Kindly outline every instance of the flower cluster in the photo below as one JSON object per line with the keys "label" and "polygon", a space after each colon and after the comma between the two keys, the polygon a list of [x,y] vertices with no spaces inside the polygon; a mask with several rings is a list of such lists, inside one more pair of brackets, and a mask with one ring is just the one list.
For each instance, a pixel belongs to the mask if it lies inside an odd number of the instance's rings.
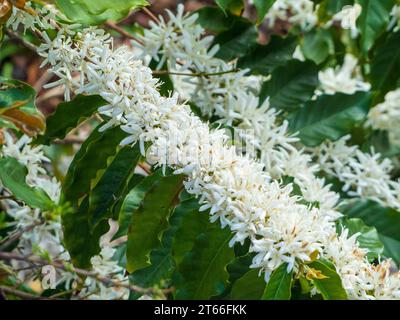
{"label": "flower cluster", "polygon": [[377,105],[369,111],[367,125],[371,126],[374,130],[383,130],[388,132],[389,138],[393,144],[400,145],[400,129],[398,125],[400,118],[400,89],[396,89],[398,90],[391,91],[387,93],[383,102]]}
{"label": "flower cluster", "polygon": [[357,3],[353,5],[354,6],[348,5],[343,7],[342,10],[337,13],[333,16],[332,21],[333,22],[339,21],[342,28],[345,29],[349,29],[351,32],[352,37],[355,38],[358,34],[358,30],[356,24],[356,22],[362,11],[362,6]]}
{"label": "flower cluster", "polygon": [[348,146],[347,143],[351,136],[345,136],[335,142],[328,141],[315,148],[314,154],[322,170],[330,175],[339,179],[344,184],[343,191],[348,192],[349,196],[354,196],[368,198],[377,201],[385,206],[394,208],[400,210],[400,199],[399,195],[400,185],[400,181],[393,181],[390,176],[393,166],[391,161],[386,158],[382,159],[380,154],[373,151],[369,153],[365,153],[360,150],[358,146]]}

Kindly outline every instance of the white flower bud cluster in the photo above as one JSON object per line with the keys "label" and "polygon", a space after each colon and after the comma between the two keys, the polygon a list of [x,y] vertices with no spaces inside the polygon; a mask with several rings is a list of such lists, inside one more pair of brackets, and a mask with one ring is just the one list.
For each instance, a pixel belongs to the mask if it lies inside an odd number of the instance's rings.
{"label": "white flower bud cluster", "polygon": [[[67,82],[71,91],[89,94],[99,94],[110,104],[105,108],[101,108],[99,112],[112,117],[107,126],[119,124],[131,136],[122,142],[127,144],[151,142],[151,146],[146,154],[148,161],[159,166],[167,165],[175,169],[175,173],[184,173],[188,176],[185,186],[188,192],[198,196],[203,210],[209,209],[212,222],[220,219],[221,227],[228,226],[235,233],[230,245],[250,239],[250,251],[257,253],[251,266],[264,271],[266,280],[274,269],[283,263],[288,263],[288,270],[299,271],[302,263],[310,261],[317,256],[327,258],[336,264],[335,258],[346,257],[349,261],[344,260],[338,269],[350,298],[359,299],[372,299],[384,297],[400,298],[400,284],[399,275],[390,273],[388,265],[384,263],[379,266],[383,271],[378,270],[369,264],[363,251],[359,249],[355,237],[348,239],[346,232],[337,237],[332,217],[321,207],[302,204],[299,196],[292,195],[292,184],[282,187],[263,170],[264,165],[249,157],[237,154],[235,146],[227,144],[228,138],[222,130],[212,130],[191,112],[189,106],[179,103],[178,96],[164,97],[157,92],[157,82],[152,78],[151,70],[142,64],[127,47],[113,48],[113,44],[102,30],[89,28],[70,36],[61,31],[52,42],[48,42],[39,49],[40,54],[50,63],[52,72],[66,82],[69,74],[79,74],[80,80]],[[67,55],[69,60],[67,65],[62,61]],[[346,268],[349,263],[356,268]],[[375,281],[379,276],[383,277],[381,281]]]}
{"label": "white flower bud cluster", "polygon": [[347,143],[351,136],[345,136],[335,142],[326,142],[314,149],[314,155],[321,168],[330,175],[339,179],[344,185],[342,190],[346,192],[351,196],[368,198],[378,202],[385,206],[400,210],[400,181],[395,181],[391,179],[390,174],[393,168],[392,162],[387,158],[382,158],[380,154],[373,151],[369,153],[364,153],[356,146],[348,146]]}
{"label": "white flower bud cluster", "polygon": [[376,130],[383,130],[388,132],[390,142],[396,145],[400,145],[400,128],[398,124],[400,123],[400,89],[396,89],[387,93],[383,102],[377,105],[369,111],[368,117],[367,124]]}

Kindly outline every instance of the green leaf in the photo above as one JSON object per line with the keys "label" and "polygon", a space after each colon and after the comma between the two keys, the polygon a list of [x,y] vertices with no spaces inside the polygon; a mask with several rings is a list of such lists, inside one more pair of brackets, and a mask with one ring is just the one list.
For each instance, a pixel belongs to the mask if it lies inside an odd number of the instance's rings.
{"label": "green leaf", "polygon": [[269,75],[276,67],[285,65],[287,62],[291,60],[297,44],[297,41],[295,37],[289,37],[283,38],[276,36],[272,36],[268,44],[262,45],[257,44],[249,53],[238,60],[238,67],[242,69],[250,69],[253,74]]}
{"label": "green leaf", "polygon": [[90,0],[55,0],[55,3],[59,10],[62,12],[72,21],[88,25],[96,25],[101,24],[108,20],[119,21],[128,15],[130,11],[148,5],[147,0],[98,0],[94,1]]}
{"label": "green leaf", "polygon": [[142,204],[133,214],[128,234],[127,253],[127,269],[129,273],[149,265],[149,252],[160,244],[160,234],[167,228],[169,215],[177,199],[178,195],[181,190],[183,177],[179,175],[172,175],[164,177],[157,181],[153,188],[147,192]]}
{"label": "green leaf", "polygon": [[317,28],[319,29],[314,29],[307,33],[305,35],[302,42],[301,50],[305,58],[313,61],[317,64],[320,64],[326,60],[330,54],[333,54],[335,49],[334,46],[334,42],[331,34],[328,30]]}
{"label": "green leaf", "polygon": [[350,219],[346,218],[342,222],[345,227],[349,230],[349,236],[358,233],[362,233],[356,238],[361,248],[365,248],[369,251],[367,255],[368,259],[372,260],[381,256],[384,250],[384,246],[379,238],[378,232],[375,227],[370,227],[364,224],[363,220],[358,218],[354,218]]}
{"label": "green leaf", "polygon": [[369,106],[371,99],[371,93],[359,92],[352,95],[346,95],[341,93],[333,95],[325,95],[321,96],[315,101],[310,101],[302,108],[290,115],[290,130],[293,132],[299,132],[299,137],[303,143],[307,146],[313,147],[318,145],[327,139],[334,141],[347,134],[352,130],[355,125],[361,123],[365,118],[368,112]]}
{"label": "green leaf", "polygon": [[45,191],[39,188],[30,187],[26,182],[27,168],[21,164],[14,158],[9,157],[5,157],[0,159],[0,180],[5,188],[6,188],[19,200],[21,200],[27,205],[34,208],[38,208],[43,211],[50,210],[54,205],[54,204]]}
{"label": "green leaf", "polygon": [[77,95],[72,101],[60,103],[57,107],[54,113],[49,116],[46,120],[46,130],[44,135],[39,137],[36,142],[39,144],[48,144],[53,140],[57,138],[61,139],[64,138],[69,131],[74,128],[83,120],[91,116],[96,112],[98,108],[106,104],[106,101],[98,95],[87,96],[83,95]]}
{"label": "green leaf", "polygon": [[91,134],[83,144],[71,163],[64,181],[62,190],[66,201],[74,202],[88,193],[91,188],[91,181],[96,178],[98,171],[104,169],[107,165],[108,157],[114,156],[117,152],[117,148],[119,144],[126,135],[119,127],[109,129],[103,132],[99,132],[98,128],[103,125],[99,125]]}
{"label": "green leaf", "polygon": [[235,282],[232,288],[230,295],[231,299],[238,300],[260,300],[263,294],[265,287],[265,282],[262,276],[259,276],[259,269],[252,269],[247,272],[240,278]]}
{"label": "green leaf", "polygon": [[287,271],[287,265],[285,262],[273,271],[266,287],[264,293],[262,297],[263,300],[290,300],[291,294],[291,290],[293,279],[293,270],[290,272]]}
{"label": "green leaf", "polygon": [[362,7],[361,14],[357,20],[357,26],[361,33],[361,48],[364,53],[366,53],[370,50],[373,45],[375,41],[385,30],[389,22],[390,18],[390,14],[391,10],[395,3],[391,0],[356,0]]}
{"label": "green leaf", "polygon": [[382,45],[376,49],[376,53],[372,59],[371,66],[371,82],[374,89],[380,89],[385,93],[388,91],[396,88],[400,75],[398,71],[400,68],[400,31],[390,34]]}
{"label": "green leaf", "polygon": [[229,30],[223,32],[217,35],[214,40],[213,44],[219,44],[220,47],[218,52],[216,53],[216,57],[224,60],[228,61],[245,56],[257,43],[258,32],[255,26],[249,21],[243,18],[238,17],[234,22]]}
{"label": "green leaf", "polygon": [[101,221],[93,230],[89,224],[89,211],[88,213],[89,203],[87,196],[82,202],[79,208],[68,211],[62,213],[62,223],[64,239],[64,243],[71,257],[72,262],[75,267],[83,268],[87,269],[91,267],[90,259],[95,255],[97,255],[100,251],[99,241],[101,236],[107,232],[109,228],[107,221]]}
{"label": "green leaf", "polygon": [[43,115],[36,109],[35,103],[36,93],[34,89],[26,83],[16,80],[12,80],[0,77],[0,118],[13,123],[18,129],[31,136],[41,132],[45,129],[45,124]]}
{"label": "green leaf", "polygon": [[263,101],[268,97],[270,98],[270,103],[273,108],[286,110],[296,108],[311,98],[314,94],[315,89],[318,84],[318,69],[316,65],[310,61],[304,62],[293,60],[288,63],[284,66],[279,67],[273,71],[271,79],[265,82],[262,87],[260,95],[260,100]]}
{"label": "green leaf", "polygon": [[145,197],[147,192],[153,188],[157,182],[161,179],[161,171],[157,171],[151,175],[146,177],[141,181],[126,195],[119,212],[119,216],[118,219],[119,229],[115,237],[115,238],[126,235],[128,233],[129,225],[130,225],[133,213],[140,207]]}
{"label": "green leaf", "polygon": [[[130,277],[131,283],[147,288],[158,284],[164,279],[168,279],[172,274],[175,269],[175,262],[173,257],[172,248],[173,241],[176,236],[182,229],[182,222],[186,219],[196,220],[200,215],[195,215],[198,211],[199,205],[197,199],[191,198],[182,202],[176,207],[171,215],[169,222],[169,227],[164,231],[161,242],[161,247],[152,250],[150,254],[150,261],[151,265],[143,269],[135,271]],[[131,292],[130,299],[137,299],[141,294]],[[192,234],[196,231],[192,230]]]}
{"label": "green leaf", "polygon": [[234,250],[228,245],[232,235],[228,228],[222,229],[219,223],[213,223],[209,222],[207,229],[198,236],[191,251],[185,255],[182,261],[178,266],[178,273],[174,285],[176,289],[176,299],[191,299],[195,300],[202,299],[206,299],[221,294],[226,286],[229,275],[226,269],[227,264],[234,258]]}
{"label": "green leaf", "polygon": [[131,176],[133,176],[134,170],[140,158],[141,155],[138,144],[132,148],[129,146],[122,148],[115,157],[89,195],[89,206],[90,222],[92,226],[97,225],[99,221],[110,218],[111,214],[110,207],[116,202],[128,183]]}
{"label": "green leaf", "polygon": [[255,8],[256,6],[258,17],[258,21],[261,22],[263,21],[265,16],[270,8],[271,8],[275,1],[276,0],[255,0],[253,1]]}
{"label": "green leaf", "polygon": [[359,218],[368,226],[375,227],[379,234],[379,237],[384,246],[384,255],[392,258],[398,263],[400,263],[400,234],[399,230],[400,220],[400,212],[390,208],[386,208],[371,200],[357,200],[350,203],[340,211],[345,215],[352,218]]}
{"label": "green leaf", "polygon": [[342,285],[342,282],[340,277],[337,273],[334,266],[330,262],[322,260],[317,260],[307,265],[310,266],[309,267],[319,271],[327,278],[321,279],[314,278],[311,281],[320,292],[324,300],[347,300],[347,295]]}
{"label": "green leaf", "polygon": [[197,23],[201,25],[205,29],[214,32],[218,33],[220,32],[229,30],[232,26],[237,17],[229,13],[225,13],[216,7],[207,6],[201,8],[195,12],[198,16]]}

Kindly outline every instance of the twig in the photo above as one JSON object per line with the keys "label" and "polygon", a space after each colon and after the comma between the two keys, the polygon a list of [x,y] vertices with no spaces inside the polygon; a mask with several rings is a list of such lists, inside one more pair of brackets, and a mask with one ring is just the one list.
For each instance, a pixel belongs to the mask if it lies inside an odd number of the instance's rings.
{"label": "twig", "polygon": [[12,234],[7,237],[0,242],[0,251],[3,251],[15,241],[21,237],[25,232],[28,232],[38,225],[42,224],[42,221],[36,221],[35,223],[31,225],[19,230]]}
{"label": "twig", "polygon": [[143,45],[143,42],[132,35],[116,24],[112,22],[109,21],[104,24],[111,29],[132,40],[135,41],[141,45]]}
{"label": "twig", "polygon": [[79,138],[64,138],[66,139],[59,140],[55,140],[51,143],[60,145],[77,144],[81,144],[85,141]]}
{"label": "twig", "polygon": [[93,278],[107,286],[122,287],[129,289],[136,292],[145,294],[148,293],[155,293],[159,292],[168,293],[172,292],[175,288],[172,288],[157,290],[153,288],[144,288],[134,285],[122,283],[122,282],[102,276],[95,272],[73,267],[68,268],[62,262],[56,261],[48,261],[36,256],[23,256],[15,253],[9,252],[0,252],[0,259],[5,260],[16,260],[28,262],[40,266],[50,265],[60,270],[74,272],[79,275]]}
{"label": "twig", "polygon": [[6,293],[11,294],[18,297],[25,299],[34,300],[54,300],[51,298],[38,296],[28,293],[15,289],[5,286],[0,286],[0,291]]}
{"label": "twig", "polygon": [[152,19],[159,24],[160,22],[160,21],[150,10],[145,7],[143,7],[143,11]]}
{"label": "twig", "polygon": [[18,35],[19,34],[11,30],[7,29],[6,28],[6,32],[10,37],[11,38],[19,42],[24,46],[29,49],[36,52],[37,49],[36,46],[29,42],[24,39]]}
{"label": "twig", "polygon": [[200,77],[217,76],[226,74],[230,73],[234,73],[239,71],[239,69],[233,69],[231,70],[224,71],[218,72],[209,73],[203,72],[197,72],[189,73],[177,72],[173,72],[166,70],[157,70],[153,71],[153,74],[156,75],[172,75],[187,76]]}

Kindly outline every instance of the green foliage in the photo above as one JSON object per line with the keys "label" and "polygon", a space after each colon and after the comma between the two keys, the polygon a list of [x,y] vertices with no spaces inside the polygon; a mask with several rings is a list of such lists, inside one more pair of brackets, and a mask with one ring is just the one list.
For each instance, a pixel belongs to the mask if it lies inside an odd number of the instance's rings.
{"label": "green foliage", "polygon": [[291,296],[291,290],[293,279],[293,270],[290,272],[287,271],[287,264],[285,263],[279,267],[272,272],[271,276],[263,294],[262,299],[265,300],[289,300]]}
{"label": "green foliage", "polygon": [[391,9],[395,4],[393,0],[357,0],[356,2],[360,4],[362,8],[361,14],[357,21],[357,26],[361,33],[361,47],[362,51],[366,53],[370,50],[373,45],[375,40],[384,32],[389,22]]}
{"label": "green foliage", "polygon": [[360,92],[352,95],[339,94],[331,95],[326,95],[320,96],[317,100],[306,103],[304,107],[292,114],[290,118],[290,128],[292,132],[299,132],[299,137],[306,146],[317,146],[326,139],[334,141],[347,134],[352,130],[354,126],[364,120],[368,112],[371,97],[370,93]]}
{"label": "green foliage", "polygon": [[160,244],[160,235],[167,227],[170,214],[174,206],[177,202],[179,193],[182,188],[182,176],[176,175],[161,177],[148,191],[145,196],[141,205],[133,212],[131,222],[128,233],[127,254],[127,269],[129,273],[149,265],[149,252]]}
{"label": "green foliage", "polygon": [[260,99],[263,101],[267,97],[269,97],[271,106],[276,109],[281,109],[288,110],[297,108],[302,104],[310,100],[318,84],[318,70],[316,65],[311,62],[301,62],[293,60],[284,65],[273,70],[271,79],[265,82],[262,87],[260,95]]}
{"label": "green foliage", "polygon": [[227,264],[234,258],[234,250],[228,244],[233,235],[228,228],[223,229],[216,223],[209,223],[205,231],[197,236],[192,249],[184,255],[182,262],[177,267],[178,274],[175,277],[174,285],[177,289],[176,294],[176,299],[208,299],[222,293],[227,283],[229,275],[226,269]]}
{"label": "green foliage", "polygon": [[334,53],[334,41],[331,34],[329,30],[323,29],[313,29],[305,34],[303,40],[301,44],[301,50],[305,58],[313,61],[317,64],[320,64],[326,60],[330,55]]}
{"label": "green foliage", "polygon": [[97,25],[109,20],[113,20],[115,21],[120,20],[127,16],[131,10],[148,5],[147,0],[98,0],[94,1],[88,0],[55,0],[55,3],[59,10],[62,12],[72,21],[88,25]]}
{"label": "green foliage", "polygon": [[23,201],[27,205],[34,208],[38,208],[44,211],[51,210],[54,206],[54,204],[45,191],[39,188],[35,188],[30,186],[26,183],[27,168],[21,164],[14,158],[9,157],[0,158],[0,180],[5,188],[7,188],[16,198]]}
{"label": "green foliage", "polygon": [[251,70],[251,72],[255,74],[268,75],[278,67],[283,66],[289,61],[292,60],[292,56],[296,47],[297,42],[295,37],[290,37],[282,38],[277,36],[273,36],[267,45],[255,45],[250,52],[238,60],[238,67],[243,69],[247,68]]}
{"label": "green foliage", "polygon": [[226,13],[226,11],[229,11],[238,14],[244,9],[243,0],[217,0],[215,1],[222,10]]}
{"label": "green foliage", "polygon": [[46,120],[46,130],[43,136],[40,136],[35,142],[39,144],[48,144],[53,140],[57,138],[62,139],[69,131],[77,126],[82,120],[86,119],[96,112],[98,108],[106,104],[105,100],[99,96],[95,95],[91,96],[77,95],[72,101],[61,103],[58,105],[54,113],[49,116]]}
{"label": "green foliage", "polygon": [[235,300],[259,300],[262,298],[263,292],[265,288],[265,282],[262,275],[260,277],[258,269],[251,269],[247,272],[235,282],[232,288],[231,292],[230,297]]}
{"label": "green foliage", "polygon": [[114,156],[117,152],[117,147],[126,134],[118,127],[113,128],[102,132],[98,132],[99,126],[93,130],[93,131],[89,138],[84,142],[71,163],[64,181],[62,189],[65,201],[75,202],[80,198],[89,193],[91,186],[92,180],[96,178],[97,173],[101,170],[106,168],[108,158]]}
{"label": "green foliage", "polygon": [[269,9],[271,8],[275,1],[276,0],[254,0],[253,2],[255,7],[256,7],[258,15],[258,21],[261,22],[264,18]]}

